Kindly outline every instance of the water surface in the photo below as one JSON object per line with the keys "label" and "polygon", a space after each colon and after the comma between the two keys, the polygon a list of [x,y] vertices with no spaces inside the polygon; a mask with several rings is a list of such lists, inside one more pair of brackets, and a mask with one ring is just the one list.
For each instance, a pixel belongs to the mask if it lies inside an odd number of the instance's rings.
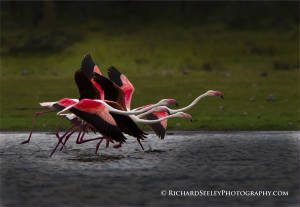
{"label": "water surface", "polygon": [[[0,135],[1,187],[1,201],[3,206],[72,206],[88,205],[101,206],[193,206],[197,204],[202,206],[217,205],[222,206],[239,205],[295,206],[299,198],[299,132],[173,132],[167,135],[164,140],[160,140],[152,134],[143,143],[146,151],[141,150],[134,138],[129,137],[127,142],[121,149],[107,148],[103,145],[100,149],[100,155],[94,155],[96,142],[91,142],[80,145],[75,144],[75,135],[67,144],[66,149],[59,151],[50,159],[49,155],[57,141],[55,134],[45,133],[34,133],[31,142],[25,145],[18,144],[27,138],[28,133],[1,133]],[[274,197],[261,196],[223,197],[184,196],[178,197],[161,195],[161,190],[275,190],[288,191],[288,196]],[[94,135],[88,135],[90,139]]]}

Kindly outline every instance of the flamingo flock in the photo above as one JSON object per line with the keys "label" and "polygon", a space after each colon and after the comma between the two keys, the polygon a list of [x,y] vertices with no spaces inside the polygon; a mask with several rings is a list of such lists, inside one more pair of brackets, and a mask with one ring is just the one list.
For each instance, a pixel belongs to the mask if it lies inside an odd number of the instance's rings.
{"label": "flamingo flock", "polygon": [[[155,133],[160,139],[164,139],[166,132],[168,119],[177,117],[187,119],[192,121],[192,115],[183,112],[194,106],[200,100],[207,96],[218,96],[223,98],[222,92],[210,90],[196,98],[193,102],[184,108],[176,109],[171,109],[167,106],[178,105],[175,99],[163,99],[154,104],[150,104],[133,109],[131,109],[131,101],[135,88],[125,75],[114,67],[108,68],[108,78],[104,77],[99,68],[94,62],[90,54],[84,56],[81,64],[81,68],[75,72],[75,80],[79,93],[79,99],[63,98],[57,101],[39,103],[43,107],[48,108],[48,110],[35,113],[31,130],[28,138],[20,144],[29,143],[36,123],[36,120],[39,115],[55,111],[60,118],[57,130],[55,134],[58,140],[56,145],[50,155],[50,158],[61,144],[60,150],[62,150],[71,136],[76,132],[78,132],[76,140],[76,144],[81,144],[92,141],[97,141],[95,152],[97,154],[101,143],[105,140],[107,148],[111,142],[114,148],[119,148],[125,143],[127,139],[124,135],[125,134],[135,137],[141,148],[144,149],[141,141],[147,137],[147,133],[138,127],[137,123],[141,123],[145,125],[149,125]],[[64,133],[60,136],[60,124],[63,117],[70,121],[71,127]],[[85,134],[91,131],[102,136],[88,139],[84,139]]]}

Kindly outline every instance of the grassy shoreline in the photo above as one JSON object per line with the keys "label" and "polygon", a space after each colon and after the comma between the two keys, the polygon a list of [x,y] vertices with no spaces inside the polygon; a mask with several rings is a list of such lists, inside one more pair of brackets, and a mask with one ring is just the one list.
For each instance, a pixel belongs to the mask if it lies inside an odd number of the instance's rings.
{"label": "grassy shoreline", "polygon": [[[40,108],[38,103],[45,101],[54,101],[64,97],[78,98],[78,93],[73,77],[74,71],[79,68],[82,56],[89,52],[102,71],[106,76],[106,68],[113,65],[126,75],[136,88],[133,98],[133,107],[156,102],[163,98],[175,98],[182,107],[188,104],[199,95],[210,89],[223,91],[225,97],[225,101],[214,97],[208,97],[200,101],[197,105],[187,112],[193,116],[194,122],[190,123],[186,120],[174,119],[168,121],[168,129],[173,130],[300,130],[299,97],[299,48],[298,29],[285,31],[275,31],[231,30],[221,25],[208,25],[184,27],[161,23],[133,31],[129,29],[122,33],[116,34],[100,31],[87,31],[84,39],[66,48],[62,51],[54,54],[21,53],[17,55],[9,55],[1,56],[0,69],[0,130],[30,130],[34,113]],[[36,130],[55,130],[58,118],[53,114],[46,114],[38,118]],[[63,127],[69,127],[68,122],[64,121]],[[105,23],[100,23],[100,28],[104,27]]]}

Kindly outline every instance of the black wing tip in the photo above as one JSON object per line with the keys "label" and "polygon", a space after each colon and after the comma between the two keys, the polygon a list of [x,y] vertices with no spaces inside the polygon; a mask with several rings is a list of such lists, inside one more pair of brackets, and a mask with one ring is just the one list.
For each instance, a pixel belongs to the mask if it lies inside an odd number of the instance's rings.
{"label": "black wing tip", "polygon": [[108,73],[109,79],[115,83],[119,86],[121,87],[123,84],[121,79],[122,73],[115,68],[114,66],[110,66],[108,69]]}
{"label": "black wing tip", "polygon": [[85,55],[82,60],[82,67],[87,64],[94,64],[94,62],[90,54],[89,53]]}
{"label": "black wing tip", "polygon": [[109,71],[107,72],[116,73],[122,74],[120,72],[120,71],[113,66],[110,66],[107,70]]}
{"label": "black wing tip", "polygon": [[114,77],[117,78],[115,77],[120,77],[122,74],[120,71],[113,66],[111,66],[106,70],[108,70],[108,74],[110,78]]}
{"label": "black wing tip", "polygon": [[93,76],[93,73],[95,64],[90,54],[86,54],[88,55],[85,55],[81,63],[81,69],[89,79]]}

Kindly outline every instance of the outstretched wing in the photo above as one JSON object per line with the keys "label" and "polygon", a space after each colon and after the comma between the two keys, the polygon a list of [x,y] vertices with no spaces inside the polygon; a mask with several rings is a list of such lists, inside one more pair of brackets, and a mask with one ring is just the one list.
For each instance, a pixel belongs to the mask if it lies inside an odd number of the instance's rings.
{"label": "outstretched wing", "polygon": [[132,96],[135,90],[133,86],[126,76],[118,71],[115,67],[114,68],[113,66],[108,69],[108,73],[109,79],[119,86],[123,91],[124,92],[125,100],[125,104],[127,109],[130,109]]}
{"label": "outstretched wing", "polygon": [[83,59],[81,64],[81,68],[85,75],[89,80],[93,77],[94,73],[94,72],[100,75],[102,75],[102,74],[98,67],[94,62],[90,54],[86,54],[88,55],[85,55]]}
{"label": "outstretched wing", "polygon": [[105,136],[109,137],[116,141],[123,143],[125,142],[126,138],[122,133],[118,127],[116,122],[112,116],[110,114],[107,108],[101,103],[95,103],[95,101],[87,99],[84,99],[77,104],[69,109],[69,111],[70,111],[85,121],[90,124],[102,134]]}
{"label": "outstretched wing", "polygon": [[125,100],[124,97],[124,93],[122,89],[117,85],[113,82],[105,77],[98,74],[94,74],[94,81],[98,84],[100,85],[104,92],[104,99],[107,100],[116,102],[122,106],[123,108],[120,110],[126,110]]}
{"label": "outstretched wing", "polygon": [[75,72],[75,76],[74,76],[76,84],[78,88],[80,96],[79,100],[87,98],[88,99],[100,99],[101,97],[100,92],[93,84],[84,74],[82,70],[78,70]]}
{"label": "outstretched wing", "polygon": [[102,75],[101,72],[98,67],[94,62],[90,54],[86,54],[88,55],[85,55],[82,61],[81,65],[81,69],[82,73],[94,86],[99,92],[100,97],[98,98],[103,100],[104,98],[103,90],[102,89],[100,85],[93,80],[94,74]]}
{"label": "outstretched wing", "polygon": [[[167,120],[163,120],[163,121],[157,123],[149,124],[149,125],[153,130],[158,137],[162,139],[164,139],[166,132],[167,124]],[[156,113],[151,113],[145,116],[149,120],[154,120],[162,118],[168,116],[168,113],[166,112],[154,112]]]}

